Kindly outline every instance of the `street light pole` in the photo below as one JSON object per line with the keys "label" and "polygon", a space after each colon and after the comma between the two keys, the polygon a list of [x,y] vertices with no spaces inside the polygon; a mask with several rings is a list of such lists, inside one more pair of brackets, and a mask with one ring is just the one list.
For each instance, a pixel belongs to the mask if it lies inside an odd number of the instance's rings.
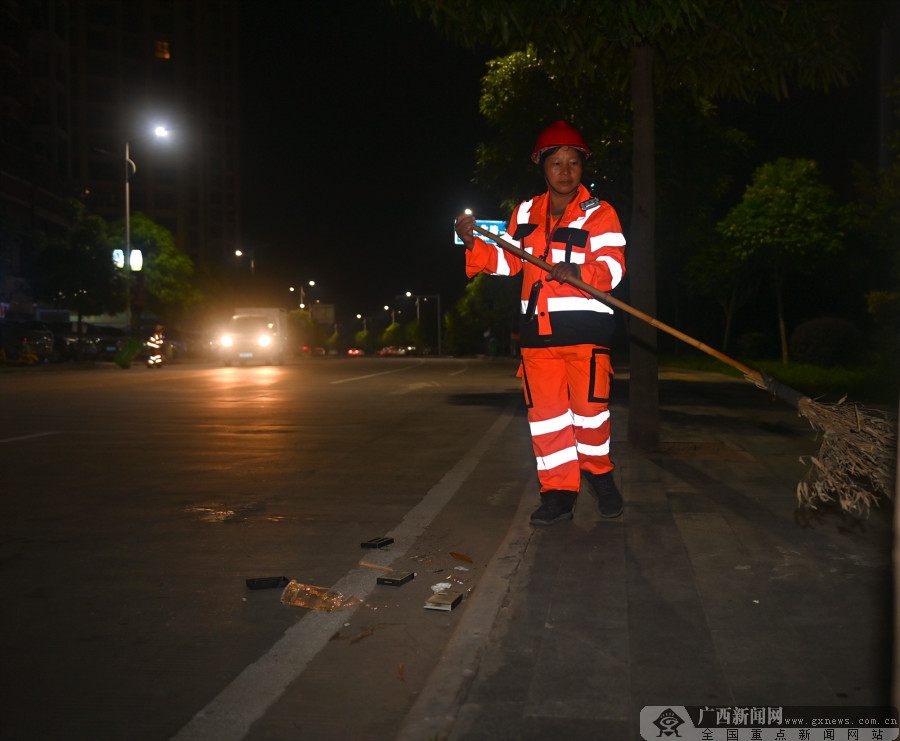
{"label": "street light pole", "polygon": [[[125,168],[124,191],[125,199],[125,250],[123,267],[126,272],[126,329],[130,330],[132,322],[132,309],[131,300],[132,296],[131,273],[135,270],[132,264],[131,231],[130,181],[136,172],[136,165],[130,156],[130,141],[126,139],[124,150]],[[159,125],[154,128],[154,135],[159,139],[168,137],[170,132],[165,126]],[[100,149],[96,150],[102,153],[111,154]],[[140,265],[136,269],[141,270]]]}
{"label": "street light pole", "polygon": [[414,297],[416,301],[416,315],[417,323],[420,322],[420,299],[436,298],[437,302],[437,346],[438,356],[442,356],[442,324],[441,305],[440,294],[428,294],[418,295],[407,292],[407,297]]}
{"label": "street light pole", "polygon": [[126,330],[130,330],[132,322],[131,289],[131,225],[130,202],[130,180],[136,171],[136,167],[130,156],[130,142],[126,140],[125,145],[125,256],[124,267],[126,271]]}
{"label": "street light pole", "polygon": [[435,294],[437,301],[437,335],[438,357],[442,357],[442,320],[441,305],[440,294]]}
{"label": "street light pole", "polygon": [[[300,308],[306,308],[306,290],[301,282],[300,291]],[[309,280],[307,284],[310,288],[315,287],[315,280]]]}
{"label": "street light pole", "polygon": [[[254,252],[253,248],[249,248],[250,267],[251,277],[252,279],[255,274],[255,261]],[[244,257],[244,251],[239,248],[234,250],[234,255],[239,258]]]}

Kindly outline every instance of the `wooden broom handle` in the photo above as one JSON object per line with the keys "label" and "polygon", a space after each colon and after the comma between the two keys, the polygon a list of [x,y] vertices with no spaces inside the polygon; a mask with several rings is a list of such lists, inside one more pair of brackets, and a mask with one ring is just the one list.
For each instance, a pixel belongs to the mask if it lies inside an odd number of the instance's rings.
{"label": "wooden broom handle", "polygon": [[[636,309],[616,298],[586,283],[580,279],[572,277],[566,280],[566,282],[606,304],[619,308],[658,329],[665,332],[739,370],[746,378],[762,389],[768,386],[760,372],[749,367],[694,338]],[[505,250],[549,272],[553,266],[541,259],[512,244],[498,235],[476,225],[472,228],[480,234],[494,241]]]}

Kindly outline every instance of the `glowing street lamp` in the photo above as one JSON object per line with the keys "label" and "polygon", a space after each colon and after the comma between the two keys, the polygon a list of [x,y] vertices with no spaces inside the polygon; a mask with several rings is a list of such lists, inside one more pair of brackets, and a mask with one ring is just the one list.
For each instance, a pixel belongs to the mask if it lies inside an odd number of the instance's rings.
{"label": "glowing street lamp", "polygon": [[[299,307],[305,310],[306,306],[306,290],[301,283],[300,290],[300,302]],[[309,280],[307,284],[310,288],[315,287],[316,283],[314,280]],[[293,291],[293,287],[290,289]]]}
{"label": "glowing street lamp", "polygon": [[[250,263],[250,268],[251,276],[255,275],[255,259],[253,250],[251,249],[249,253]],[[236,257],[241,258],[245,255],[244,251],[240,249],[235,249],[234,253]]]}
{"label": "glowing street lamp", "polygon": [[[126,228],[126,240],[125,263],[130,271],[138,271],[142,270],[142,256],[139,250],[132,251],[131,246],[130,211],[130,180],[136,173],[136,166],[130,155],[130,142],[126,140],[125,145],[125,160],[126,164],[125,179]],[[154,129],[154,134],[157,139],[163,139],[168,138],[170,132],[165,126],[157,125]]]}

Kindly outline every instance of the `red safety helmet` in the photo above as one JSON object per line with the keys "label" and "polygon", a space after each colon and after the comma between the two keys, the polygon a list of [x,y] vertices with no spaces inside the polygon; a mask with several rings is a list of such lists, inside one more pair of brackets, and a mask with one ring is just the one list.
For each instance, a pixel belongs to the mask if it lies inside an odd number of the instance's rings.
{"label": "red safety helmet", "polygon": [[586,159],[590,157],[591,152],[580,133],[565,121],[560,120],[555,122],[546,128],[538,137],[532,157],[533,163],[538,163],[543,152],[547,150],[562,146],[569,146],[581,151]]}

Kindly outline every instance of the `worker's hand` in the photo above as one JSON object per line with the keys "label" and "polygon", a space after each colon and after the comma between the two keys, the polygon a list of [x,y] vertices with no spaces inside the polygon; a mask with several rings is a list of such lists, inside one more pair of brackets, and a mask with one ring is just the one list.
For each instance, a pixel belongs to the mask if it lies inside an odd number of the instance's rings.
{"label": "worker's hand", "polygon": [[468,251],[474,248],[475,241],[473,227],[475,224],[475,219],[473,215],[465,212],[457,217],[455,225],[456,232]]}
{"label": "worker's hand", "polygon": [[580,269],[578,265],[566,262],[563,262],[555,264],[548,273],[547,280],[554,280],[561,283],[565,282],[570,278],[576,278],[580,279]]}

